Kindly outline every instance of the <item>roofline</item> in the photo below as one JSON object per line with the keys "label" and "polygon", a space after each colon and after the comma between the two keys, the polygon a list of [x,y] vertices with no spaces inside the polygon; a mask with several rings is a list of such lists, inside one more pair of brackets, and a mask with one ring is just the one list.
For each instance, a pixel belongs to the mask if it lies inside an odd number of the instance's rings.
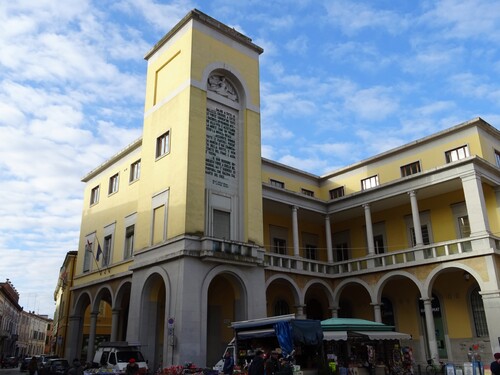
{"label": "roofline", "polygon": [[144,57],[146,61],[159,50],[166,42],[192,19],[197,21],[211,28],[216,30],[230,38],[246,46],[259,54],[263,53],[263,49],[252,42],[252,39],[243,34],[198,10],[199,9],[193,9],[166,34],[162,37]]}

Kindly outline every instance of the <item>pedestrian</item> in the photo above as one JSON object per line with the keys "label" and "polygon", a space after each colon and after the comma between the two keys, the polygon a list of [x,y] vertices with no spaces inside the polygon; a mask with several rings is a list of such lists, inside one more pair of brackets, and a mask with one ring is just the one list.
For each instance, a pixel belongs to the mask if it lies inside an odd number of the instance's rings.
{"label": "pedestrian", "polygon": [[494,355],[494,359],[495,359],[490,365],[490,370],[492,374],[493,375],[500,375],[500,353],[495,353]]}
{"label": "pedestrian", "polygon": [[36,357],[34,356],[33,356],[30,361],[28,365],[28,367],[29,375],[39,375],[37,374],[38,370],[38,362]]}
{"label": "pedestrian", "polygon": [[265,371],[264,361],[263,354],[264,354],[262,350],[257,350],[248,370],[248,375],[264,375]]}
{"label": "pedestrian", "polygon": [[84,371],[80,361],[78,358],[75,358],[72,363],[72,367],[68,370],[68,375],[83,375],[84,373]]}
{"label": "pedestrian", "polygon": [[227,350],[224,355],[223,374],[228,375],[232,375],[234,370],[234,359],[229,350]]}
{"label": "pedestrian", "polygon": [[125,371],[126,375],[137,375],[139,371],[139,367],[134,358],[130,358]]}
{"label": "pedestrian", "polygon": [[268,375],[276,375],[280,368],[278,357],[278,351],[274,350],[270,352],[272,353],[271,354],[265,363],[265,374]]}

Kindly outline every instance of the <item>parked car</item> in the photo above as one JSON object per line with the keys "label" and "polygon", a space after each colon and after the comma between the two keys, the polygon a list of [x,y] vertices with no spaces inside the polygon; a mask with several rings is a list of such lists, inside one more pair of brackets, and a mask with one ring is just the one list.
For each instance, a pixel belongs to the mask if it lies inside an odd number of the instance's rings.
{"label": "parked car", "polygon": [[49,358],[41,370],[39,371],[40,375],[67,375],[67,373],[70,367],[69,363],[66,359],[62,358]]}
{"label": "parked car", "polygon": [[23,372],[28,370],[28,365],[31,359],[31,357],[26,357],[21,361],[20,370],[21,371]]}
{"label": "parked car", "polygon": [[38,372],[41,374],[46,372],[44,370],[47,365],[48,361],[51,359],[58,358],[58,356],[54,355],[40,355],[38,358]]}
{"label": "parked car", "polygon": [[19,364],[18,358],[16,357],[5,357],[1,362],[1,367],[4,368],[13,368],[18,366]]}

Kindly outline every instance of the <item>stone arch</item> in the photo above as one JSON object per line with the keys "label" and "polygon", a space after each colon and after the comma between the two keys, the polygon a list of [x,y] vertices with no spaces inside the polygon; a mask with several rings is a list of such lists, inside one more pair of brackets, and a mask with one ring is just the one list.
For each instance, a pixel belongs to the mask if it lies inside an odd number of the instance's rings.
{"label": "stone arch", "polygon": [[[323,280],[319,279],[310,279],[303,288],[304,292],[304,300],[306,308],[306,314],[307,318],[323,320],[331,317],[331,313],[327,313],[333,308],[333,292],[331,287],[328,283]],[[307,296],[309,291],[312,291],[313,289],[317,289],[317,293],[323,293],[323,296],[326,300],[327,305],[321,304],[321,316],[315,317],[311,316],[308,307]],[[325,306],[328,311],[325,311]],[[322,296],[317,296],[320,298]],[[317,315],[317,312],[314,314]]]}
{"label": "stone arch", "polygon": [[[345,317],[352,318],[350,317],[363,318],[369,320],[373,320],[373,311],[370,313],[363,304],[370,305],[374,299],[374,293],[373,289],[365,280],[358,278],[349,278],[339,283],[334,291],[334,299],[333,297],[334,304],[332,307],[334,316]],[[347,294],[343,295],[346,288],[355,290],[360,287],[361,292],[365,292],[367,294],[359,294],[356,299],[352,298]],[[366,298],[365,302],[362,298]]]}
{"label": "stone arch", "polygon": [[399,271],[391,271],[384,274],[377,282],[374,286],[375,293],[374,294],[375,299],[371,302],[375,303],[379,303],[381,299],[383,290],[388,281],[392,280],[396,278],[402,277],[410,280],[416,285],[422,295],[422,288],[423,286],[421,281],[414,275],[406,271],[402,271],[398,270]]}
{"label": "stone arch", "polygon": [[118,286],[116,291],[114,300],[112,306],[112,320],[111,341],[126,341],[126,336],[127,332],[130,304],[131,292],[132,284],[130,280],[122,280]]}

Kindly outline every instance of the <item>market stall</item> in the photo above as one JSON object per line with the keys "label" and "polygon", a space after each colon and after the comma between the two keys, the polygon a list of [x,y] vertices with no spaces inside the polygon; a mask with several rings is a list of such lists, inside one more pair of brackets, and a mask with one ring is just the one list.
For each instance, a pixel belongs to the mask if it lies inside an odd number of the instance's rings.
{"label": "market stall", "polygon": [[324,350],[332,372],[342,375],[346,371],[351,375],[383,375],[387,373],[397,373],[410,371],[413,360],[411,347],[407,345],[412,335],[394,331],[394,327],[380,323],[361,319],[343,318],[331,318],[321,322],[324,338]]}

